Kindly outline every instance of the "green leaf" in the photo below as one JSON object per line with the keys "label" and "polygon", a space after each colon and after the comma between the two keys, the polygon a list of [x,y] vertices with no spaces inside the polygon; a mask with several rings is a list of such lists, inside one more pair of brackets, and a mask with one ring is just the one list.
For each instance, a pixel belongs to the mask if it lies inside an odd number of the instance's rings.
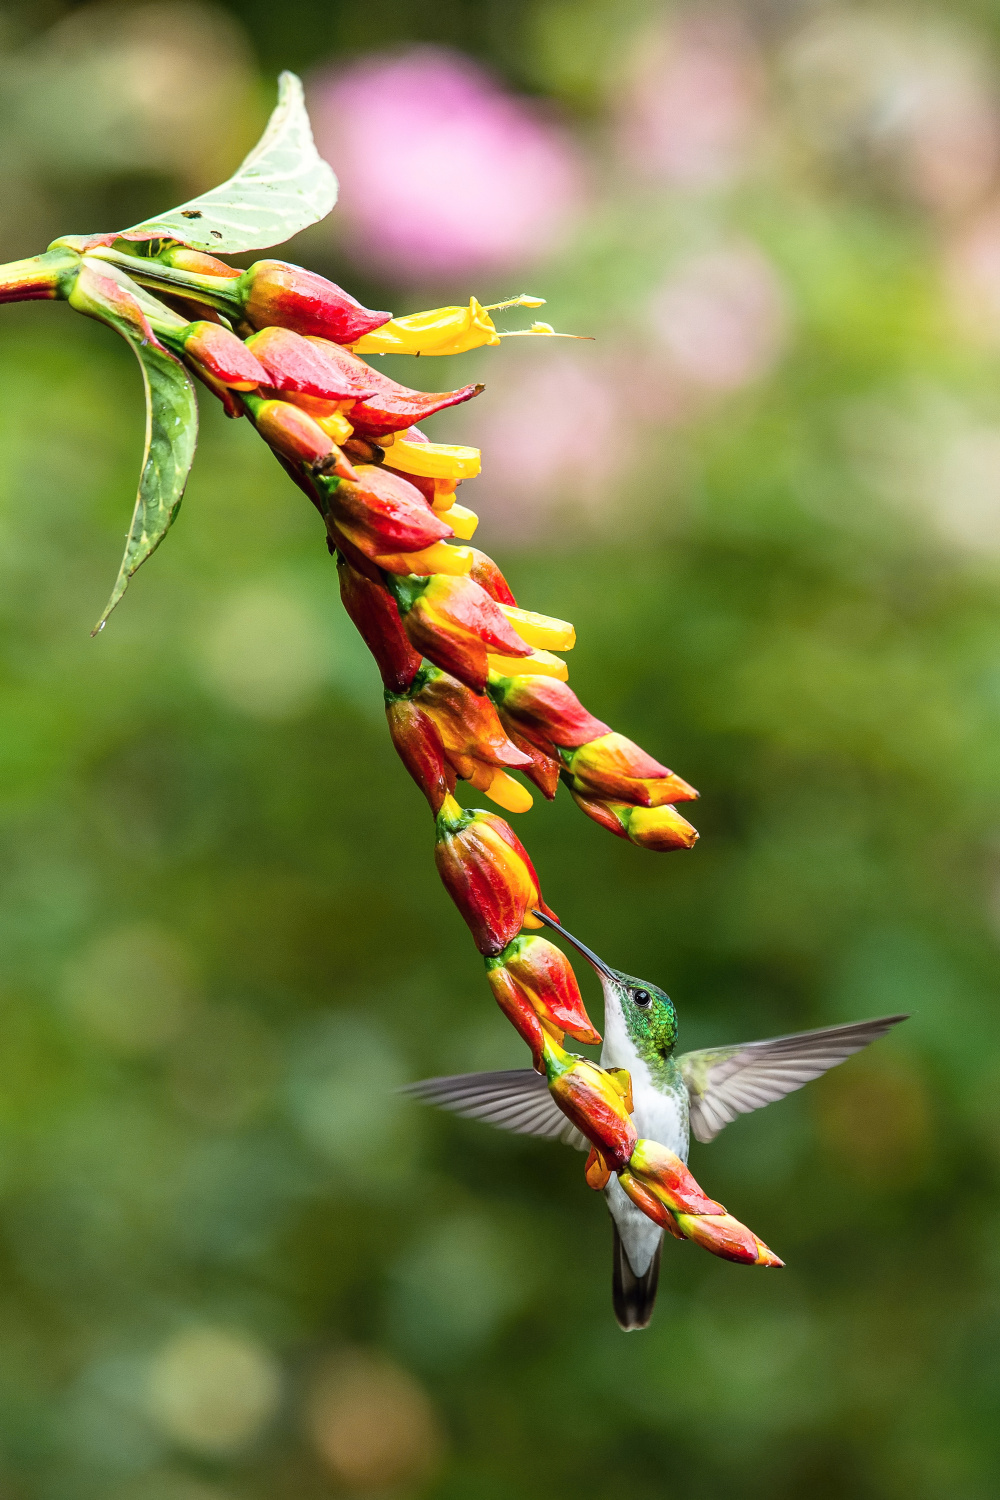
{"label": "green leaf", "polygon": [[158,343],[146,313],[168,320],[175,316],[130,281],[121,270],[102,261],[84,258],[68,302],[74,309],[110,325],[126,339],[141,364],[146,400],[146,425],[144,457],[134,512],[118,577],[108,603],[93,632],[101,630],[123,594],[133,574],[162,541],[180,506],[197,443],[198,413],[193,384],[184,366]]}
{"label": "green leaf", "polygon": [[230,179],[203,195],[157,217],[144,221],[124,233],[170,237],[199,250],[228,254],[266,248],[282,242],[325,217],[337,201],[338,183],[331,167],[321,159],[314,144],[300,79],[286,70],[279,77],[279,100],[262,138]]}
{"label": "green leaf", "polygon": [[126,334],[142,368],[146,400],[146,425],[144,457],[134,512],[118,577],[108,603],[92,633],[100,631],[121,598],[133,574],[159,545],[178,512],[194,456],[197,441],[198,411],[193,384],[183,366],[166,351],[153,344],[141,344]]}

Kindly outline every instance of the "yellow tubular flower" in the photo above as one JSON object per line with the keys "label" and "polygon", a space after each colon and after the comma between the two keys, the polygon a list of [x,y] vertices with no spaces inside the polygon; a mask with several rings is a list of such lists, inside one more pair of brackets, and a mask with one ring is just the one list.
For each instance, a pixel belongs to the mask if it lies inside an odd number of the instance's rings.
{"label": "yellow tubular flower", "polygon": [[475,560],[474,549],[462,546],[453,546],[444,541],[439,541],[419,552],[409,553],[378,554],[377,562],[389,572],[414,574],[420,576],[428,576],[435,574],[457,577],[465,576],[471,571]]}
{"label": "yellow tubular flower", "polygon": [[576,640],[575,629],[571,623],[541,614],[500,603],[499,607],[517,632],[527,644],[546,652],[550,650],[565,651],[573,648]]}
{"label": "yellow tubular flower", "polygon": [[502,676],[527,675],[540,675],[551,676],[565,682],[569,675],[567,664],[560,658],[544,650],[534,650],[531,655],[523,658],[514,658],[488,652],[488,663],[490,671],[495,672]]}
{"label": "yellow tubular flower", "polygon": [[489,313],[516,306],[537,307],[544,305],[544,300],[526,293],[499,303],[485,306],[472,296],[468,307],[450,306],[392,319],[348,347],[357,354],[402,353],[413,355],[449,355],[462,353],[484,346],[497,346],[503,337],[531,335],[570,337],[577,336],[556,334],[549,324],[535,322],[530,329],[498,333]]}
{"label": "yellow tubular flower", "polygon": [[455,535],[462,540],[470,540],[475,533],[479,523],[479,516],[470,509],[456,503],[449,508],[444,510],[435,509],[435,513],[442,521],[451,526]]}
{"label": "yellow tubular flower", "polygon": [[507,811],[514,813],[528,812],[533,805],[533,796],[520,782],[501,770],[496,770],[489,785],[483,789],[486,796]]}
{"label": "yellow tubular flower", "polygon": [[384,444],[384,464],[395,469],[422,477],[457,481],[478,476],[481,466],[480,449],[466,446],[415,442],[396,436],[394,441]]}
{"label": "yellow tubular flower", "polygon": [[440,512],[449,509],[455,502],[455,497],[458,481],[438,479],[434,479],[434,494],[432,504],[434,510]]}
{"label": "yellow tubular flower", "polygon": [[318,424],[338,445],[343,445],[353,434],[353,427],[341,411],[326,416],[317,418]]}

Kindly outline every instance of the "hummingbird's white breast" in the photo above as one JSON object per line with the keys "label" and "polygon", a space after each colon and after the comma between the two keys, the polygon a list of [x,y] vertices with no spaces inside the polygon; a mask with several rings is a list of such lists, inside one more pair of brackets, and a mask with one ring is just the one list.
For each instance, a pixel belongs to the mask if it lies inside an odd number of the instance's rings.
{"label": "hummingbird's white breast", "polygon": [[665,1146],[686,1162],[689,1149],[689,1116],[687,1090],[682,1084],[676,1087],[665,1086],[654,1079],[646,1062],[640,1057],[630,1036],[617,999],[606,996],[604,1041],[601,1056],[601,1066],[626,1068],[631,1073],[634,1110],[632,1118],[640,1137],[653,1140]]}
{"label": "hummingbird's white breast", "polygon": [[[676,1087],[657,1085],[645,1061],[640,1057],[629,1034],[617,996],[605,985],[604,1041],[601,1056],[601,1066],[626,1068],[632,1074],[633,1122],[640,1137],[653,1140],[665,1146],[686,1162],[689,1148],[689,1114],[687,1089],[681,1084]],[[605,1190],[606,1202],[617,1227],[631,1267],[638,1277],[645,1274],[662,1238],[663,1230],[651,1221],[629,1198],[616,1177],[612,1176]]]}

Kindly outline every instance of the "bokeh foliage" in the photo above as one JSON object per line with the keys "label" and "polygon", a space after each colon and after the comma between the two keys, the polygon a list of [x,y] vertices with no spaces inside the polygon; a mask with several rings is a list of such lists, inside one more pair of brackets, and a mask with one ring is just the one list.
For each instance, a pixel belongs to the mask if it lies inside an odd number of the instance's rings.
{"label": "bokeh foliage", "polygon": [[[781,1275],[757,1276],[669,1243],[660,1306],[642,1338],[624,1338],[612,1321],[603,1205],[583,1186],[582,1161],[561,1149],[492,1134],[394,1101],[391,1087],[416,1075],[525,1064],[435,873],[422,802],[389,747],[377,674],[341,611],[319,523],[247,428],[203,404],[203,433],[189,496],[167,541],[101,636],[88,634],[109,587],[129,510],[140,446],[138,371],[108,332],[59,306],[6,308],[0,321],[0,1494],[5,1500],[316,1500],[333,1493],[652,1500],[680,1483],[693,1496],[986,1500],[1000,1481],[1000,596],[996,529],[949,524],[950,487],[928,488],[954,433],[1000,433],[996,354],[956,326],[944,287],[942,246],[952,228],[875,180],[811,159],[779,112],[764,167],[727,192],[698,197],[614,171],[600,123],[610,115],[602,6],[234,5],[219,34],[239,36],[263,79],[378,44],[431,40],[489,60],[517,86],[552,95],[590,153],[593,197],[565,253],[530,273],[557,323],[597,334],[609,402],[624,392],[640,415],[599,495],[577,506],[571,488],[529,538],[491,500],[483,532],[523,603],[576,621],[573,683],[587,704],[701,787],[693,854],[655,857],[609,839],[560,798],[517,825],[563,920],[612,962],[664,984],[675,997],[687,1046],[720,1043],[903,1009],[914,1018],[869,1055],[694,1151],[704,1187],[753,1225],[789,1263]],[[785,353],[760,378],[679,413],[655,387],[647,298],[674,259],[728,236],[765,254],[789,307]],[[15,157],[39,244],[5,223],[6,257],[40,247],[54,233],[108,226],[170,202],[180,173],[98,162],[83,184],[62,181],[50,158]],[[434,370],[434,384],[491,376],[503,394],[537,350],[485,351]],[[381,306],[419,305],[412,289],[371,284],[316,236],[302,244],[312,263]],[[798,18],[773,8],[757,41],[779,93],[784,42]],[[24,12],[18,46],[38,46],[56,12]],[[618,10],[620,45],[653,12]],[[472,416],[450,414],[437,431],[462,434]]]}

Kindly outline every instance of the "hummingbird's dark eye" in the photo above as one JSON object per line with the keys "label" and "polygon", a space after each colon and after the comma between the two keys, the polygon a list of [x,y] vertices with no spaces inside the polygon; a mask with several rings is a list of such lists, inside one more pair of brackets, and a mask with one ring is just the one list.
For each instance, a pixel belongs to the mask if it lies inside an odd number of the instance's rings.
{"label": "hummingbird's dark eye", "polygon": [[637,1005],[642,1008],[648,1007],[651,1002],[651,997],[648,991],[644,989],[640,989],[633,992],[633,997]]}

